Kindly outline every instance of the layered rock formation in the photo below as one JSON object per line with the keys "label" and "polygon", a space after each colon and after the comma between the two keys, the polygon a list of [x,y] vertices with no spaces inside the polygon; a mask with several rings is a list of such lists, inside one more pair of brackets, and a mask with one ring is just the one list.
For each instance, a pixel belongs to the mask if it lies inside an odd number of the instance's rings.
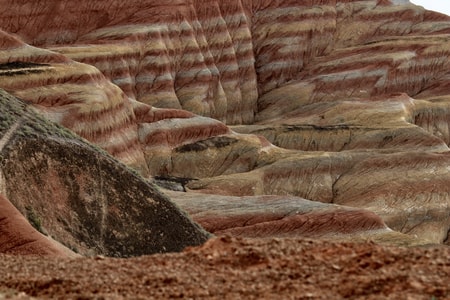
{"label": "layered rock formation", "polygon": [[177,192],[165,191],[177,205],[186,210],[192,218],[208,231],[217,235],[229,235],[255,238],[282,237],[301,237],[330,240],[363,241],[371,240],[382,244],[404,246],[420,245],[429,243],[429,241],[393,231],[387,227],[383,220],[376,214],[367,210],[306,200],[298,197],[272,195],[239,197]]}
{"label": "layered rock formation", "polygon": [[[211,0],[143,1],[98,1],[94,3],[50,0],[38,4],[4,3],[8,8],[0,16],[0,87],[24,100],[45,117],[64,126],[102,148],[147,178],[177,176],[186,183],[182,190],[233,196],[281,195],[368,209],[380,216],[391,228],[434,243],[449,242],[450,214],[448,158],[450,140],[449,105],[450,86],[448,80],[450,17],[425,10],[409,3],[395,4],[387,0],[346,1],[342,0],[276,1]],[[276,204],[279,198],[260,202],[242,197],[260,210]],[[302,231],[295,220],[290,235]],[[374,216],[362,211],[360,215],[371,223]],[[329,209],[346,209],[336,206],[325,206]],[[284,214],[281,207],[274,215]],[[182,207],[192,212],[187,204]]]}
{"label": "layered rock formation", "polygon": [[[153,186],[101,150],[87,143],[65,129],[49,122],[36,114],[31,107],[0,90],[1,128],[4,137],[0,140],[1,152],[1,165],[0,182],[1,194],[8,198],[0,198],[2,210],[0,228],[2,235],[0,242],[2,252],[38,254],[59,254],[51,243],[25,223],[18,211],[22,213],[36,229],[76,252],[85,255],[130,256],[171,251],[180,251],[187,246],[201,244],[210,236],[191,220]],[[17,209],[13,209],[12,203]]]}

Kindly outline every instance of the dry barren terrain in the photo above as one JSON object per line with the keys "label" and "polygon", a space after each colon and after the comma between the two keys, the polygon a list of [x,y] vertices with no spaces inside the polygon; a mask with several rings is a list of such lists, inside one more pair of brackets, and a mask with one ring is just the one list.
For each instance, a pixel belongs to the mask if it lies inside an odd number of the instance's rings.
{"label": "dry barren terrain", "polygon": [[116,259],[100,257],[67,259],[58,259],[23,256],[0,256],[0,288],[3,292],[0,298],[9,298],[110,299],[152,299],[173,298],[196,299],[336,299],[344,298],[357,299],[450,299],[450,248],[443,246],[432,246],[424,248],[402,248],[381,246],[370,242],[362,243],[336,243],[299,239],[239,239],[228,237],[219,237],[209,241],[203,246],[186,249],[183,253],[171,254],[159,254],[126,259]]}

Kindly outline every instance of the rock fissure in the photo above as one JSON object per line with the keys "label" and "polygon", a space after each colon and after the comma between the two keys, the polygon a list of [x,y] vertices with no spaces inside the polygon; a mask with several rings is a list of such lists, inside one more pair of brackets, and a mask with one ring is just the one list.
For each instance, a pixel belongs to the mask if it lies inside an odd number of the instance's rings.
{"label": "rock fissure", "polygon": [[11,139],[17,130],[23,125],[24,121],[23,119],[19,119],[5,132],[0,140],[0,152],[3,152],[3,149],[6,145]]}

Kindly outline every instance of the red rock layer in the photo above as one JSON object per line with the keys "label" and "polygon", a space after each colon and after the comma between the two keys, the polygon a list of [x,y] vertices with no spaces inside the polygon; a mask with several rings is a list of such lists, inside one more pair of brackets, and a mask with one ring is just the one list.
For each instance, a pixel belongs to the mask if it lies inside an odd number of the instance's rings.
{"label": "red rock layer", "polygon": [[76,133],[101,147],[125,163],[136,168],[146,174],[145,162],[137,134],[137,126],[132,106],[121,90],[110,82],[94,67],[84,64],[77,63],[59,54],[20,43],[13,48],[1,50],[0,62],[5,70],[0,75],[0,86],[16,96],[33,104],[34,108],[46,117],[67,127]]}
{"label": "red rock layer", "polygon": [[[31,31],[41,28],[45,44],[69,44],[54,49],[74,59],[94,65],[123,90],[131,98],[157,106],[185,109],[231,123],[251,123],[255,113],[259,110],[257,119],[262,121],[273,115],[278,116],[312,102],[337,100],[348,98],[365,98],[397,92],[406,92],[411,95],[423,90],[427,78],[439,77],[446,68],[445,61],[447,47],[443,38],[428,35],[446,32],[446,16],[430,13],[411,5],[390,5],[385,1],[310,1],[299,3],[295,1],[272,2],[264,1],[220,3],[211,1],[178,1],[168,8],[169,3],[128,3],[110,2],[101,19],[97,8],[106,5],[101,1],[95,4],[72,7],[72,3],[48,4],[36,10],[33,21],[16,26],[15,15],[8,12],[3,20],[6,29],[19,33],[28,41],[37,44],[39,39],[27,39]],[[40,18],[49,13],[50,7],[57,12],[68,8],[91,17],[86,23],[75,23],[72,14],[62,20],[58,27],[51,27],[49,22],[32,27],[27,26],[39,23]],[[301,84],[288,89],[290,104],[281,93],[263,95],[292,80],[300,80]],[[50,32],[56,28],[70,32],[65,39],[56,41]],[[257,85],[262,96],[256,108]],[[79,47],[71,47],[72,43],[90,43]],[[356,35],[350,28],[359,28]],[[291,101],[293,93],[299,99]],[[396,37],[385,40],[386,35]]]}
{"label": "red rock layer", "polygon": [[[314,212],[300,215],[287,216],[277,220],[270,220],[271,218],[262,214],[258,216],[260,222],[252,222],[248,223],[249,216],[244,215],[231,221],[236,224],[232,228],[218,229],[213,226],[208,226],[208,222],[213,220],[197,220],[198,223],[211,232],[218,234],[229,234],[235,236],[255,237],[288,236],[321,237],[336,235],[349,235],[356,232],[369,232],[378,228],[381,218],[370,212],[361,212],[353,211],[342,212],[331,210],[327,212]],[[241,225],[245,222],[245,227]]]}
{"label": "red rock layer", "polygon": [[[201,115],[209,116],[230,123],[249,123],[253,122],[257,99],[256,78],[250,30],[241,5],[229,5],[234,12],[230,15],[226,6],[226,15],[222,15],[223,8],[215,0],[208,3],[187,4],[168,11],[170,12],[162,15],[160,9],[167,11],[167,7],[150,7],[148,14],[154,16],[153,25],[118,26],[100,29],[80,38],[78,43],[103,44],[101,45],[88,45],[76,48],[60,47],[53,49],[67,55],[75,60],[95,65],[99,69],[131,97],[145,103],[160,107],[183,108]],[[115,53],[109,52],[111,48],[118,49]]]}
{"label": "red rock layer", "polygon": [[[157,143],[164,144],[164,140],[170,140],[170,145],[178,145],[229,132],[228,128],[221,123],[212,119],[195,121],[195,115],[186,111],[157,109],[135,101],[127,97],[122,90],[108,80],[95,68],[86,64],[77,63],[59,54],[23,44],[8,35],[12,41],[17,43],[10,49],[5,49],[1,52],[0,61],[2,68],[0,72],[0,86],[20,98],[32,104],[35,109],[49,119],[63,125],[93,143],[99,146],[126,164],[136,169],[145,175],[149,173],[144,153],[149,143],[151,148]],[[188,128],[173,128],[159,129],[159,124],[176,119],[183,123],[188,122],[197,129],[190,133]],[[150,130],[153,134],[149,134],[148,123],[155,123],[155,128]],[[199,136],[194,136],[197,131]]]}
{"label": "red rock layer", "polygon": [[54,241],[46,237],[31,226],[29,222],[25,218],[6,198],[0,195],[0,253],[13,254],[28,255],[68,257],[76,255],[72,251],[58,244]]}
{"label": "red rock layer", "polygon": [[327,1],[253,1],[252,34],[255,56],[255,66],[258,76],[258,86],[261,95],[295,78],[300,71],[315,57],[328,54],[333,47],[334,36],[336,29],[336,1],[331,0]]}
{"label": "red rock layer", "polygon": [[338,204],[369,207],[383,218],[390,227],[396,230],[413,235],[422,236],[434,241],[445,242],[450,226],[450,202],[448,196],[450,192],[450,186],[446,183],[450,180],[449,171],[450,156],[448,152],[439,154],[427,153],[408,153],[408,155],[400,154],[368,158],[356,164],[333,184],[333,202]]}
{"label": "red rock layer", "polygon": [[[11,8],[0,14],[0,24],[4,31],[16,34],[32,45],[45,47],[51,51],[19,45],[16,38],[6,37],[0,59],[3,63],[20,61],[49,64],[45,66],[2,71],[0,79],[0,86],[32,103],[44,115],[67,126],[145,174],[201,178],[187,187],[205,192],[236,195],[287,194],[324,202],[352,200],[357,205],[366,206],[389,217],[389,206],[399,211],[410,205],[419,208],[422,200],[404,190],[383,201],[356,190],[359,197],[352,197],[351,189],[336,189],[351,172],[347,182],[371,182],[369,158],[388,160],[373,182],[383,182],[382,175],[395,179],[415,166],[413,159],[403,164],[401,156],[436,155],[436,161],[418,165],[419,170],[408,183],[399,179],[400,185],[418,189],[423,184],[429,206],[416,214],[423,224],[408,230],[409,226],[400,226],[401,221],[412,223],[402,213],[389,221],[396,229],[425,234],[429,227],[425,219],[428,211],[439,211],[434,220],[444,220],[431,240],[441,242],[448,227],[448,200],[446,183],[437,174],[446,174],[448,145],[450,141],[448,68],[450,19],[443,15],[426,11],[412,4],[394,5],[389,1],[338,1],[334,0],[282,1],[257,0],[253,1],[182,0],[172,1],[108,1],[84,2],[47,0],[38,5],[15,2],[5,3]],[[234,134],[221,121],[231,124],[255,124],[266,138]],[[427,173],[437,188],[432,188],[422,177]],[[204,116],[212,117],[216,120],[195,116],[182,109]],[[306,153],[298,151],[329,151],[334,153]],[[290,150],[273,147],[268,141]],[[378,185],[373,194],[384,191]],[[255,132],[247,128],[239,132]]]}
{"label": "red rock layer", "polygon": [[380,215],[389,227],[395,230],[417,236],[440,244],[446,240],[450,223],[450,207],[448,197],[448,173],[449,159],[448,151],[443,153],[411,152],[403,152],[396,154],[378,154],[367,152],[345,152],[341,153],[291,156],[243,174],[232,174],[192,181],[187,185],[188,189],[204,193],[236,196],[259,195],[293,195],[312,200],[369,209]]}
{"label": "red rock layer", "polygon": [[236,197],[165,191],[181,208],[186,209],[195,221],[211,233],[218,234],[229,234],[234,236],[253,237],[287,237],[340,238],[349,240],[364,239],[372,239],[382,242],[404,242],[408,244],[423,243],[424,241],[409,239],[406,235],[394,234],[384,223],[380,217],[369,211],[342,206],[319,203],[292,196],[270,196]]}

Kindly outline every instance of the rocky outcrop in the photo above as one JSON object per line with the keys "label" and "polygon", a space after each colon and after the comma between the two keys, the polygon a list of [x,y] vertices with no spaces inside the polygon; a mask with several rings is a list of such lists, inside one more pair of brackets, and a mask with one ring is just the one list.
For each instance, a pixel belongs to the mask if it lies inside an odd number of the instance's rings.
{"label": "rocky outcrop", "polygon": [[370,240],[389,245],[400,245],[404,246],[423,245],[430,242],[426,240],[415,238],[409,235],[399,233],[389,229],[380,217],[371,211],[367,210],[306,200],[300,197],[271,195],[238,197],[211,195],[205,194],[176,192],[165,190],[164,192],[178,205],[189,213],[195,221],[208,231],[217,235],[227,235],[256,238],[280,237],[296,237],[324,239],[362,241]]}
{"label": "rocky outcrop", "polygon": [[384,154],[376,155],[369,153],[328,154],[304,155],[278,160],[274,163],[243,174],[224,175],[192,181],[186,185],[186,188],[204,193],[238,196],[253,195],[292,195],[327,203],[336,203],[356,207],[369,209],[379,214],[390,228],[422,237],[435,242],[442,242],[446,239],[449,226],[449,209],[447,180],[448,166],[448,153],[409,152],[398,154]]}
{"label": "rocky outcrop", "polygon": [[[23,215],[27,215],[31,224],[55,240],[76,252],[85,255],[129,256],[171,251],[180,251],[187,246],[200,244],[208,238],[208,234],[194,223],[167,198],[160,193],[154,186],[98,148],[87,143],[66,130],[36,115],[30,107],[0,90],[1,125],[3,136],[1,143],[1,191]],[[7,226],[5,236],[14,235],[13,229],[25,234],[23,229]],[[20,218],[9,222],[24,223]]]}
{"label": "rocky outcrop", "polygon": [[[371,157],[354,165],[352,169],[343,175],[335,182],[333,187],[334,195],[333,202],[341,204],[368,208],[380,215],[392,229],[441,242],[446,241],[448,229],[450,226],[450,215],[448,195],[450,191],[448,185],[449,179],[449,153],[419,153],[397,154],[386,157]],[[399,178],[398,174],[406,174]]]}
{"label": "rocky outcrop", "polygon": [[42,4],[5,3],[9,8],[0,14],[0,87],[23,99],[45,117],[64,126],[102,148],[147,178],[177,176],[187,183],[182,189],[204,193],[238,196],[285,195],[367,209],[380,215],[387,224],[394,229],[440,243],[446,241],[450,224],[450,204],[446,172],[450,140],[448,70],[450,17],[422,9],[405,1],[372,0],[250,1],[185,0],[169,1],[98,1],[94,3],[49,0]]}
{"label": "rocky outcrop", "polygon": [[[26,255],[50,256],[65,257],[75,256],[73,252],[59,244],[55,241],[47,238],[36,230],[22,214],[4,197],[0,195],[0,253]],[[33,213],[32,208],[28,207],[27,213],[33,221],[35,226],[40,226],[40,220],[35,219]]]}

